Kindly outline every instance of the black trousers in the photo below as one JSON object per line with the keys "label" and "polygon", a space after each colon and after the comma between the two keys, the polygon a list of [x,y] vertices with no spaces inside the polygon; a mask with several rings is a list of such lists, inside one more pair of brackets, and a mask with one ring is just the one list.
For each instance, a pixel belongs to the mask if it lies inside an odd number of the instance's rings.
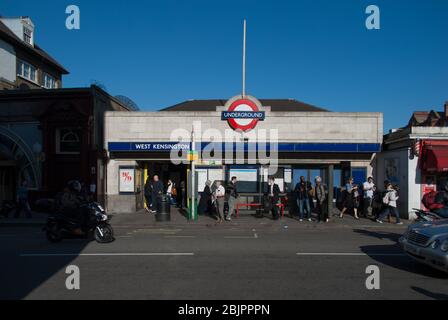
{"label": "black trousers", "polygon": [[271,210],[273,219],[277,219],[279,218],[278,209],[277,205],[278,201],[274,201],[274,199],[270,198],[271,204]]}
{"label": "black trousers", "polygon": [[327,203],[325,200],[323,203],[317,202],[316,208],[318,213],[318,220],[321,221],[326,221],[328,218],[328,208]]}

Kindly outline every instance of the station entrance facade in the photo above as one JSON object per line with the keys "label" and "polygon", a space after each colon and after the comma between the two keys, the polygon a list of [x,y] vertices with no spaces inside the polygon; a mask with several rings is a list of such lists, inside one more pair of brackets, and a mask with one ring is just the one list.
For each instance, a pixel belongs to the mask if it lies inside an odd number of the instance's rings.
{"label": "station entrance facade", "polygon": [[[245,203],[257,202],[267,188],[268,177],[273,177],[280,188],[284,201],[292,200],[291,193],[302,175],[312,183],[318,175],[328,187],[331,208],[340,188],[351,175],[361,184],[372,171],[371,162],[375,153],[380,151],[383,129],[382,113],[349,113],[331,112],[292,100],[259,100],[247,96],[238,100],[238,96],[228,100],[193,100],[156,112],[131,112],[127,113],[109,112],[105,114],[105,135],[108,160],[106,171],[107,198],[106,205],[110,212],[131,212],[144,208],[143,193],[144,180],[157,174],[164,184],[171,179],[179,189],[183,185],[185,201],[189,206],[192,195],[197,198],[203,190],[206,181],[228,181],[235,175],[238,179],[239,201]],[[295,210],[294,203],[290,203],[290,210]]]}

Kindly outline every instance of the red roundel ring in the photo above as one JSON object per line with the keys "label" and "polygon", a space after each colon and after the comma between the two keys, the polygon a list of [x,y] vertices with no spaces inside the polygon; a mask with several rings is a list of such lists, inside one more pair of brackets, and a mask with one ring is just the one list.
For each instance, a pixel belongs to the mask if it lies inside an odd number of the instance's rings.
{"label": "red roundel ring", "polygon": [[[260,119],[253,119],[250,123],[246,125],[242,125],[238,123],[238,120],[234,118],[227,119],[229,124],[234,130],[238,130],[247,131],[253,129],[257,124],[259,120]],[[259,110],[257,106],[253,101],[246,99],[240,99],[235,101],[234,101],[229,108],[228,111],[229,112],[235,111],[241,105],[246,105],[250,107],[254,112],[258,112]]]}

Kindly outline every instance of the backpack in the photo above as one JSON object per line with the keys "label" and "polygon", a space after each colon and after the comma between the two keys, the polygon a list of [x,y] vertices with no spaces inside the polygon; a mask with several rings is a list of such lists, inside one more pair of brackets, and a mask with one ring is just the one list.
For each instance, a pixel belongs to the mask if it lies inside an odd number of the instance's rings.
{"label": "backpack", "polygon": [[389,197],[389,193],[386,193],[383,198],[382,201],[384,205],[388,205],[390,200]]}

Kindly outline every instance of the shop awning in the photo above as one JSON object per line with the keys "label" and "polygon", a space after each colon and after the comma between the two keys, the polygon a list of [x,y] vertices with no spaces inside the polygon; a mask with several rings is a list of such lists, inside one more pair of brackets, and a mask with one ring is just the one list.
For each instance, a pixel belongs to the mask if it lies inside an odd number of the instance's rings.
{"label": "shop awning", "polygon": [[423,149],[422,169],[427,172],[430,173],[448,172],[448,146],[428,146]]}

